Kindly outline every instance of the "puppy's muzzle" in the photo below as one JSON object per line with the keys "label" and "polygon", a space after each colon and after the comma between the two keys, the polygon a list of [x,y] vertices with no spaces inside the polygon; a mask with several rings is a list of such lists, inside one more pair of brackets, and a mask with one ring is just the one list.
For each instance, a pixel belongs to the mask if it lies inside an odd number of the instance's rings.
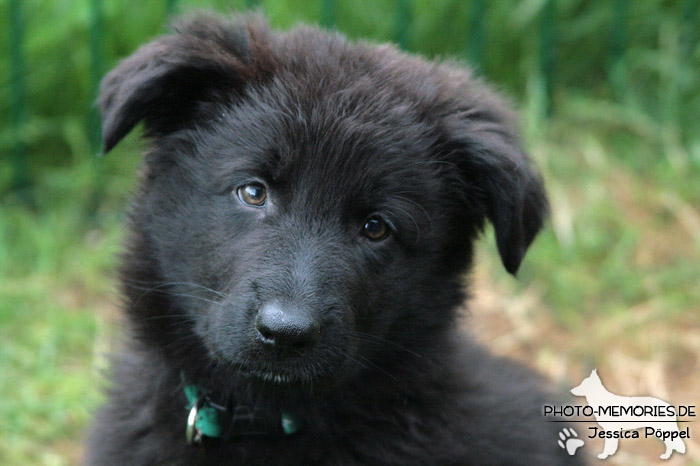
{"label": "puppy's muzzle", "polygon": [[255,320],[258,340],[266,347],[280,351],[294,350],[298,352],[312,348],[318,340],[320,333],[320,323],[306,310],[298,306],[275,303],[270,303],[265,305],[259,310]]}

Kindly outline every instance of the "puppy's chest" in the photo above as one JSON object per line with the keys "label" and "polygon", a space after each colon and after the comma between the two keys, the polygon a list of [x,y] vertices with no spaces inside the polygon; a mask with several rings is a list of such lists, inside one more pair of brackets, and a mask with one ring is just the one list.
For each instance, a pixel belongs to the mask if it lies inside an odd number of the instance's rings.
{"label": "puppy's chest", "polygon": [[281,466],[312,465],[345,466],[375,464],[393,464],[410,465],[429,464],[434,457],[431,451],[428,432],[419,433],[408,426],[405,419],[399,420],[374,414],[374,419],[361,423],[348,420],[325,423],[287,437],[267,438],[244,438],[221,440],[211,439],[200,446],[191,449],[193,463],[205,465],[252,465]]}

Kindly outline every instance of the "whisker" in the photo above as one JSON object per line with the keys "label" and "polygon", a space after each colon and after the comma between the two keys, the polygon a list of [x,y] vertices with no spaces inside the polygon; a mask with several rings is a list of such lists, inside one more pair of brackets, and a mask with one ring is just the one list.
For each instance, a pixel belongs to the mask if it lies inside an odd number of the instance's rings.
{"label": "whisker", "polygon": [[[361,360],[369,364],[382,373],[388,376],[398,382],[401,382],[398,378],[383,368],[378,365],[367,358],[360,355],[356,355],[357,358],[361,358]],[[365,365],[360,360],[348,355],[347,358],[359,364],[366,369],[370,369]]]}
{"label": "whisker", "polygon": [[425,208],[417,202],[410,199],[404,196],[397,195],[399,196],[395,196],[397,200],[398,199],[414,205],[421,209],[428,221],[430,226],[431,232],[434,228],[434,227],[431,216],[429,214]]}
{"label": "whisker", "polygon": [[[174,290],[160,289],[173,284],[171,283],[164,283],[148,288],[127,284],[127,286],[133,289],[145,291],[135,300],[134,307],[147,295],[152,293],[167,296],[185,297],[187,298],[198,299],[205,302],[220,306],[221,302],[197,295],[173,291]],[[225,298],[226,296],[217,292],[215,293]],[[213,290],[203,287],[205,289],[209,291],[216,292]]]}
{"label": "whisker", "polygon": [[[170,286],[191,286],[196,288],[200,288],[224,298],[228,297],[224,294],[211,288],[192,282],[184,282],[172,281],[170,282],[163,282],[155,285],[151,288],[156,288]],[[144,285],[152,285],[154,282],[127,279],[123,281],[128,284],[132,283]],[[144,289],[140,288],[134,287],[137,289]]]}
{"label": "whisker", "polygon": [[421,359],[425,359],[423,356],[393,341],[379,336],[357,331],[352,331],[348,333],[352,337],[357,339],[361,341],[366,341],[376,343],[384,343],[392,345],[396,348],[406,352]]}

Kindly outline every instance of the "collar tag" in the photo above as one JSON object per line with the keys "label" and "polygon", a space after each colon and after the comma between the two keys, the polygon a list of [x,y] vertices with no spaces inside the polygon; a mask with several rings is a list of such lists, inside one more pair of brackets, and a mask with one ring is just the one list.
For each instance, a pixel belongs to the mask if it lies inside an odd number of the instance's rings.
{"label": "collar tag", "polygon": [[[201,443],[203,437],[219,438],[230,437],[259,436],[285,436],[297,433],[304,426],[298,417],[288,412],[284,411],[276,416],[271,416],[260,409],[252,409],[245,405],[236,405],[231,408],[232,412],[224,407],[212,402],[206,394],[196,385],[184,383],[184,392],[187,399],[189,412],[187,420],[186,437],[188,444],[195,445]],[[230,424],[228,428],[223,427]]]}
{"label": "collar tag", "polygon": [[282,429],[285,435],[290,435],[295,433],[299,431],[302,426],[300,421],[298,418],[287,412],[282,412],[281,417],[281,423]]}
{"label": "collar tag", "polygon": [[195,385],[185,385],[184,389],[189,405],[189,412],[187,424],[186,437],[189,444],[198,444],[201,440],[202,436],[215,437],[222,437],[222,417],[224,413],[216,408],[209,402],[208,398],[201,393]]}

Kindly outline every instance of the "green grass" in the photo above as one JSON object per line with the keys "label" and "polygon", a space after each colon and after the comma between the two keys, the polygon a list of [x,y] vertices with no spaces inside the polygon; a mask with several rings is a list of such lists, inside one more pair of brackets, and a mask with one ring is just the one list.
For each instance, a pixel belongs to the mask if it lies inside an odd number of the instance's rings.
{"label": "green grass", "polygon": [[129,157],[123,148],[104,160],[105,183],[101,184],[106,202],[91,216],[85,216],[96,186],[91,175],[93,161],[88,160],[74,167],[44,171],[36,192],[36,211],[30,211],[10,198],[0,206],[0,342],[0,419],[0,464],[72,464],[76,461],[83,429],[100,398],[101,370],[105,365],[105,353],[111,345],[118,297],[113,278],[123,233],[122,228],[123,210],[139,157],[133,149]]}
{"label": "green grass", "polygon": [[0,431],[4,445],[0,450],[0,460],[4,464],[58,463],[59,459],[57,449],[62,443],[71,443],[80,437],[82,429],[98,398],[98,393],[94,388],[94,372],[91,368],[91,358],[97,332],[97,321],[88,309],[77,309],[55,302],[58,292],[53,293],[39,281],[27,283],[8,281],[0,292],[2,299],[0,310],[2,316],[0,336],[5,343],[0,350],[3,374],[0,384],[0,411],[3,421]]}

